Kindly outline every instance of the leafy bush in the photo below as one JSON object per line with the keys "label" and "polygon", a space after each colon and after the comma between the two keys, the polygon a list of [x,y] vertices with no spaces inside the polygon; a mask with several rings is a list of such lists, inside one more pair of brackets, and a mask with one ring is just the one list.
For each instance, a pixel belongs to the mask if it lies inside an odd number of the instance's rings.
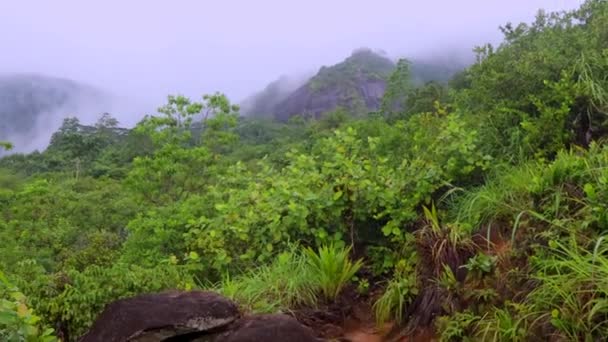
{"label": "leafy bush", "polygon": [[31,309],[27,307],[25,295],[10,283],[4,274],[0,270],[0,340],[10,342],[52,342],[58,340],[53,334],[53,329],[44,327],[41,322],[41,318],[34,313]]}
{"label": "leafy bush", "polygon": [[96,266],[91,266],[82,271],[70,270],[66,272],[53,275],[44,274],[44,270],[34,262],[25,261],[20,264],[22,269],[17,272],[23,277],[18,284],[23,291],[28,294],[28,299],[32,306],[44,319],[45,323],[62,326],[64,331],[59,332],[66,336],[78,337],[84,334],[101,312],[106,304],[122,298],[134,296],[138,294],[173,289],[191,289],[195,282],[176,265],[160,265],[156,267],[147,269],[132,265],[116,264],[107,268]]}

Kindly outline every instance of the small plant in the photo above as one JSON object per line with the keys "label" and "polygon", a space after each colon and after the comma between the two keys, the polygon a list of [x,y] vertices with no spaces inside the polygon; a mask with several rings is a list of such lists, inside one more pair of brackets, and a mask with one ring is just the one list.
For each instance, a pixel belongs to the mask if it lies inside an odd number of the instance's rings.
{"label": "small plant", "polygon": [[444,264],[443,266],[443,270],[440,274],[436,281],[439,286],[449,292],[456,292],[460,287],[460,282],[456,278],[454,273],[449,266]]}
{"label": "small plant", "polygon": [[374,275],[378,276],[389,273],[394,267],[396,263],[395,258],[395,253],[390,248],[382,246],[371,246],[367,248],[367,252],[368,258],[371,264],[371,269]]}
{"label": "small plant", "polygon": [[470,294],[469,297],[474,299],[477,302],[483,302],[481,303],[489,302],[495,299],[499,296],[495,289],[488,287],[490,288],[472,289]]}
{"label": "small plant", "polygon": [[402,321],[405,307],[412,301],[419,292],[417,279],[415,271],[411,261],[401,260],[397,266],[394,278],[390,280],[384,293],[374,304],[374,309],[377,323],[380,324],[387,322],[390,318],[394,318],[398,322]]}
{"label": "small plant", "polygon": [[443,295],[442,299],[441,304],[445,312],[449,314],[457,311],[456,303],[458,299],[463,293],[463,287],[462,283],[457,280],[455,275],[450,266],[444,264],[442,271],[437,278],[432,280],[442,291]]}
{"label": "small plant", "polygon": [[362,265],[362,261],[358,260],[354,262],[350,260],[349,255],[351,248],[345,248],[333,244],[320,247],[317,252],[309,248],[303,250],[306,256],[309,275],[313,289],[317,289],[326,300],[335,300],[338,296],[346,284],[351,281],[353,277]]}
{"label": "small plant", "polygon": [[9,283],[5,276],[0,271],[0,340],[5,341],[49,342],[57,341],[57,339],[53,334],[53,328],[41,329],[41,318],[35,314],[25,303],[26,298],[19,290]]}
{"label": "small plant", "polygon": [[441,342],[458,341],[473,341],[472,337],[475,326],[475,323],[481,318],[469,311],[465,311],[463,312],[457,312],[450,316],[443,316],[438,318],[436,322],[436,326]]}
{"label": "small plant", "polygon": [[495,266],[497,257],[495,256],[490,256],[486,254],[480,253],[473,257],[468,260],[466,264],[462,266],[478,278],[482,276],[491,272]]}
{"label": "small plant", "polygon": [[357,292],[362,295],[368,294],[370,285],[368,280],[364,278],[360,278],[355,277],[355,281],[357,282]]}
{"label": "small plant", "polygon": [[477,337],[483,341],[512,341],[516,342],[528,340],[528,327],[526,323],[524,312],[527,309],[524,305],[512,303],[507,303],[507,308],[496,308],[492,311],[486,314],[477,324]]}

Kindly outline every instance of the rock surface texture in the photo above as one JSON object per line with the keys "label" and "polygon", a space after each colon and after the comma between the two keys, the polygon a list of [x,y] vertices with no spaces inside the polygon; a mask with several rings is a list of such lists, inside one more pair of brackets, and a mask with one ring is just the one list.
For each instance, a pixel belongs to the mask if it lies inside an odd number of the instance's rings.
{"label": "rock surface texture", "polygon": [[254,342],[258,341],[275,342],[280,342],[284,341],[293,342],[312,342],[319,341],[315,337],[310,329],[303,326],[295,319],[286,315],[261,315],[259,316],[254,316],[242,319],[235,324],[232,330],[218,336],[215,340],[217,342],[223,341],[228,342]]}
{"label": "rock surface texture", "polygon": [[266,341],[312,342],[318,341],[311,330],[301,325],[294,318],[284,315],[266,315],[241,317],[236,304],[216,293],[199,291],[189,292],[167,292],[155,294],[148,294],[119,300],[108,305],[98,318],[88,333],[81,338],[80,342],[117,342],[128,341],[147,342],[172,341],[218,342],[222,341],[231,342]]}

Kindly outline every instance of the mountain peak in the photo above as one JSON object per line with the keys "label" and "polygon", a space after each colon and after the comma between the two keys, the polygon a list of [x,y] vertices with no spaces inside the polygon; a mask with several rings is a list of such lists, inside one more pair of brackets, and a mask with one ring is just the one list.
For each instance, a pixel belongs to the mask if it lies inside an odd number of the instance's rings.
{"label": "mountain peak", "polygon": [[[242,108],[245,114],[261,117],[273,117],[284,121],[295,115],[318,117],[339,107],[347,108],[351,113],[361,114],[378,109],[386,87],[386,81],[395,68],[395,64],[385,51],[364,47],[353,50],[351,54],[341,62],[331,66],[322,66],[315,75],[309,78],[300,78],[295,82],[288,82],[289,78],[284,76],[269,84],[265,90],[246,100]],[[444,82],[455,72],[453,66],[440,64],[434,61],[418,60],[412,64],[412,83],[420,85],[432,80]]]}

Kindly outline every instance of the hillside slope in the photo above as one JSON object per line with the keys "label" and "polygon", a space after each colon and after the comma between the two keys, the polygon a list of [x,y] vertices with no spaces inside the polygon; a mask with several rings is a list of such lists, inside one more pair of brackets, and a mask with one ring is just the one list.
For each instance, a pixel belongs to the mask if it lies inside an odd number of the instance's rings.
{"label": "hillside slope", "polygon": [[344,107],[354,112],[362,112],[375,109],[379,106],[386,84],[386,79],[394,69],[394,63],[389,59],[366,49],[356,51],[344,61],[331,67],[322,67],[316,75],[281,102],[274,109],[274,117],[280,120],[286,120],[294,115],[300,115],[316,117],[337,107]]}
{"label": "hillside slope", "polygon": [[[263,90],[246,99],[241,105],[243,115],[252,117],[275,118],[284,122],[294,115],[301,115],[309,117],[319,117],[324,113],[342,107],[356,114],[361,114],[378,109],[386,87],[386,80],[395,69],[395,63],[383,54],[375,52],[369,49],[364,48],[356,50],[345,60],[335,65],[321,67],[317,74],[308,78],[283,76],[270,84]],[[413,60],[411,65],[412,81],[415,85],[422,85],[430,81],[436,81],[445,83],[455,74],[467,66],[449,59],[418,58]]]}

